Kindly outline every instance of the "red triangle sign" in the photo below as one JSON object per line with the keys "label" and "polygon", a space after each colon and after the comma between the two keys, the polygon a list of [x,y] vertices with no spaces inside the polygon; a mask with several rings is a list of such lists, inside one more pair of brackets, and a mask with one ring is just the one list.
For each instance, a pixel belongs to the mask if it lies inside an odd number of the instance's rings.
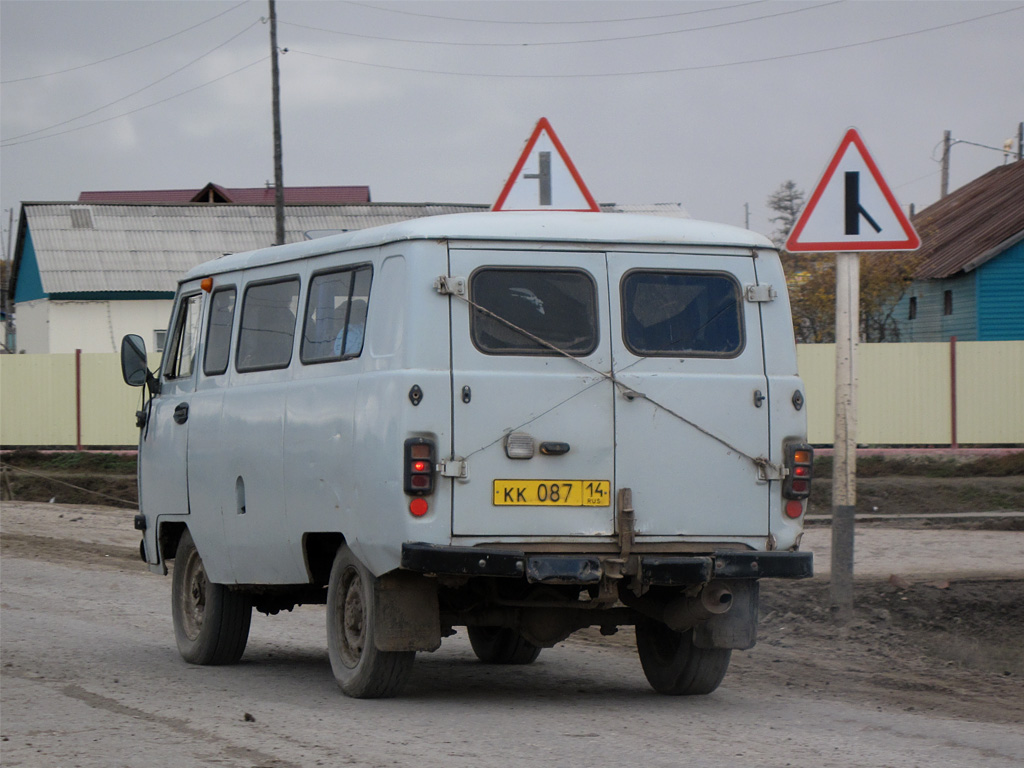
{"label": "red triangle sign", "polygon": [[600,208],[590,193],[563,146],[546,118],[541,118],[537,124],[513,170],[491,211],[532,211],[536,210],[585,211],[600,212]]}
{"label": "red triangle sign", "polygon": [[837,252],[915,250],[920,247],[920,239],[886,183],[856,129],[851,128],[847,132],[787,240],[785,247],[789,252]]}

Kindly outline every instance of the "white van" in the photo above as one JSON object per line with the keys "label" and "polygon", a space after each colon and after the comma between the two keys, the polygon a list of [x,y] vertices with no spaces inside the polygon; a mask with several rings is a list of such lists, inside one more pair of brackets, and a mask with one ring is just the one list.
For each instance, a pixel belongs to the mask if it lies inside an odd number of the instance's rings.
{"label": "white van", "polygon": [[221,258],[192,269],[180,282],[160,371],[148,372],[142,338],[127,336],[121,348],[125,380],[151,394],[140,414],[139,481],[143,559],[159,574],[173,558],[172,610],[178,647],[185,660],[199,664],[235,663],[245,650],[252,608],[271,614],[303,603],[326,603],[329,656],[342,691],[357,698],[395,695],[408,678],[416,651],[433,651],[461,625],[483,663],[525,664],[581,627],[635,626],[639,656],[650,685],[664,694],[704,694],[719,686],[733,650],[755,644],[759,579],[810,577],[812,554],[798,551],[812,462],[784,276],[776,250],[767,239],[744,230],[703,222],[621,214],[530,212],[438,216]]}

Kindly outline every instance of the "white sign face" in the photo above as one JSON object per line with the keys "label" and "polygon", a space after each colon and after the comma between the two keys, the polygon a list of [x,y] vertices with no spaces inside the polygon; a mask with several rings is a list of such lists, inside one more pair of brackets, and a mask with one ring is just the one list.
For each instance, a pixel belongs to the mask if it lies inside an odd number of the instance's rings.
{"label": "white sign face", "polygon": [[900,207],[855,129],[850,128],[787,240],[786,249],[790,251],[831,252],[885,250],[916,250],[920,245],[920,239]]}
{"label": "white sign face", "polygon": [[546,118],[541,118],[496,202],[492,207],[492,211],[531,211],[535,210],[588,211],[601,211]]}

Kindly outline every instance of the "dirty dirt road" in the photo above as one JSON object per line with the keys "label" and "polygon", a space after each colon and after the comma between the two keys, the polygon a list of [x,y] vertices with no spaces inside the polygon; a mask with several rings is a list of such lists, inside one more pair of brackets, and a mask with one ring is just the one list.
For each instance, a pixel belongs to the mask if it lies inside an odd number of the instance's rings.
{"label": "dirty dirt road", "polygon": [[[595,633],[575,635],[527,667],[499,668],[478,664],[463,635],[448,639],[438,653],[422,654],[402,699],[360,702],[342,697],[333,680],[325,647],[323,607],[304,607],[276,617],[254,615],[251,637],[241,665],[197,668],[183,663],[175,650],[169,607],[170,581],[151,574],[138,561],[130,511],[6,502],[0,516],[0,765],[12,766],[226,766],[230,768],[356,765],[467,768],[541,762],[566,766],[932,766],[1018,766],[1024,753],[1024,654],[1020,646],[1024,532],[1006,532],[974,541],[957,531],[956,551],[976,546],[988,554],[985,572],[959,572],[952,557],[917,564],[904,557],[897,581],[865,564],[857,620],[842,629],[831,625],[822,602],[828,587],[820,580],[766,589],[760,643],[754,650],[737,654],[720,690],[705,698],[660,697],[648,688],[627,631],[608,639]],[[885,542],[900,553],[912,549],[905,531],[864,529],[858,537],[858,554],[866,559]],[[828,542],[823,528],[808,535],[811,548]],[[978,638],[979,626],[989,628],[987,644]],[[951,551],[950,537],[932,546]]]}

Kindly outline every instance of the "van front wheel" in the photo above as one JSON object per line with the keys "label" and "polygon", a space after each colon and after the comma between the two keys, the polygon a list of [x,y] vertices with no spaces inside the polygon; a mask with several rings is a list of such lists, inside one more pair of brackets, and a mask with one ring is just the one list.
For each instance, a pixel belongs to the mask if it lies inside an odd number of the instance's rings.
{"label": "van front wheel", "polygon": [[416,652],[388,652],[377,650],[374,641],[375,577],[363,566],[346,545],[342,545],[335,558],[330,577],[327,600],[327,628],[328,650],[333,672],[338,684],[346,695],[357,698],[387,698],[397,694],[410,675]]}
{"label": "van front wheel", "polygon": [[730,660],[731,650],[718,648],[705,649],[694,646],[692,628],[680,634],[659,621],[644,619],[636,624],[636,639],[638,654],[646,677],[653,688],[660,693],[671,695],[701,695],[710,693],[717,688],[726,674]]}
{"label": "van front wheel", "polygon": [[177,645],[181,656],[189,663],[201,665],[235,664],[244,652],[249,633],[251,620],[251,601],[248,595],[208,581],[206,570],[188,529],[183,532],[176,551],[172,581],[172,615]]}

